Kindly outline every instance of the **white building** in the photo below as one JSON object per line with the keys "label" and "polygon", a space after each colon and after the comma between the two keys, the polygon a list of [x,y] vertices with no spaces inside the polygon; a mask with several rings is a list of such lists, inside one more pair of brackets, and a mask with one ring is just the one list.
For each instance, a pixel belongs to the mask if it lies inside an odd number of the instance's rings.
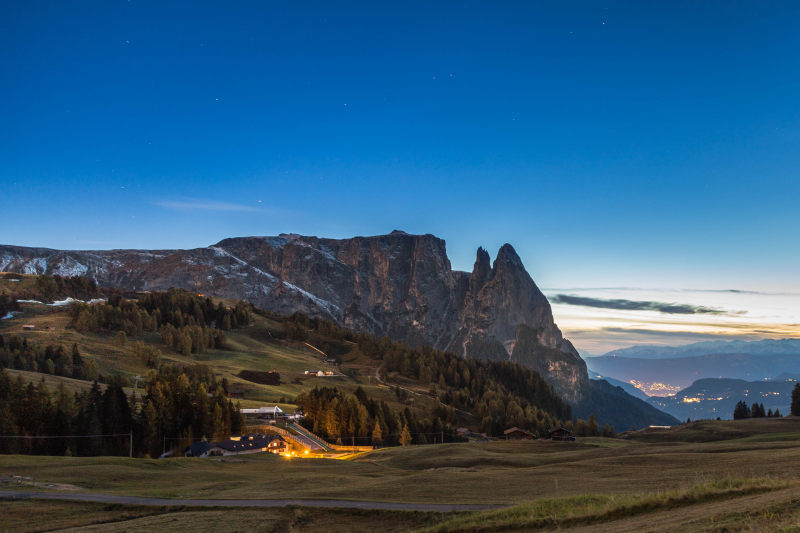
{"label": "white building", "polygon": [[276,418],[285,416],[283,411],[276,405],[271,407],[270,406],[266,406],[255,409],[240,409],[240,412],[245,415],[249,415],[258,416],[258,417],[275,419]]}

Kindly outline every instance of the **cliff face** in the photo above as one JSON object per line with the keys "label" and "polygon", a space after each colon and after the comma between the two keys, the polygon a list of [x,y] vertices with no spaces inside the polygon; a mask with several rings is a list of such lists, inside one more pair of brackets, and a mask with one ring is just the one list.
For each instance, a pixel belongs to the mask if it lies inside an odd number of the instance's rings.
{"label": "cliff face", "polygon": [[487,252],[480,247],[472,274],[452,270],[443,240],[431,235],[411,235],[397,231],[388,235],[337,240],[291,235],[227,239],[206,248],[187,250],[163,250],[63,251],[0,245],[0,270],[55,275],[82,275],[95,279],[99,284],[139,290],[154,290],[180,287],[216,296],[249,300],[256,306],[282,313],[298,311],[333,320],[351,329],[389,337],[414,345],[424,344],[470,357],[513,360],[532,367],[546,377],[568,401],[577,401],[588,379],[585,364],[554,323],[549,303],[534,283],[511,245],[502,246],[492,266]]}

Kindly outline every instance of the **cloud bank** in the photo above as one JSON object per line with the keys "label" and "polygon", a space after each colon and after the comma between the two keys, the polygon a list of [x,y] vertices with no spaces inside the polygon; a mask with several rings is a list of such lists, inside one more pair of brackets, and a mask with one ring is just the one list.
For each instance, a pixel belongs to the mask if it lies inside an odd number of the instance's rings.
{"label": "cloud bank", "polygon": [[550,298],[551,302],[563,304],[587,307],[622,310],[637,310],[656,311],[660,313],[690,315],[698,314],[721,315],[729,314],[725,311],[717,308],[696,305],[650,301],[645,301],[622,299],[606,299],[564,294],[556,294]]}

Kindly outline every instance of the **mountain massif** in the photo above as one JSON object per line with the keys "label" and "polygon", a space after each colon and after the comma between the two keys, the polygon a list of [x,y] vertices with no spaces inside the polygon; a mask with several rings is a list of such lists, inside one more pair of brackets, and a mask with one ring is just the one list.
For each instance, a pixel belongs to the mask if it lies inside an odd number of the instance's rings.
{"label": "mountain massif", "polygon": [[175,286],[218,296],[248,300],[258,307],[285,314],[297,311],[333,320],[351,329],[389,337],[413,345],[426,345],[471,357],[516,360],[541,372],[572,400],[587,378],[585,364],[554,323],[548,301],[534,283],[511,245],[503,245],[492,265],[487,251],[479,249],[472,274],[452,270],[443,240],[430,235],[410,235],[396,230],[388,235],[337,240],[291,235],[226,239],[210,247],[187,250],[157,250],[67,251],[9,246],[0,246],[0,270],[32,274],[79,275],[94,279],[100,285],[139,290],[163,290]]}
{"label": "mountain massif", "polygon": [[[396,230],[388,235],[342,239],[329,239],[288,234],[271,237],[229,238],[209,247],[185,250],[147,250],[71,251],[0,245],[0,271],[67,276],[81,275],[95,280],[99,285],[137,290],[164,290],[174,286],[223,297],[247,300],[261,308],[284,314],[299,312],[332,320],[350,329],[391,338],[413,346],[426,345],[467,357],[518,362],[541,373],[568,402],[578,404],[597,388],[590,382],[585,363],[554,322],[549,303],[525,269],[512,245],[502,245],[493,263],[485,250],[479,247],[472,273],[452,270],[444,241],[432,235],[412,235]],[[653,410],[656,418],[663,413]]]}

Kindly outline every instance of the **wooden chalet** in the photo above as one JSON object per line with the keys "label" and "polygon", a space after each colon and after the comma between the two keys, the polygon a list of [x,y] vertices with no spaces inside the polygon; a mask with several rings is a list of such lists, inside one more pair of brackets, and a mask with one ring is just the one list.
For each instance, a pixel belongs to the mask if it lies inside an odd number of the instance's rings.
{"label": "wooden chalet", "polygon": [[517,427],[512,427],[504,431],[504,435],[507,440],[535,440],[536,436],[532,433]]}
{"label": "wooden chalet", "polygon": [[551,440],[562,441],[574,441],[576,440],[574,432],[562,426],[558,427],[549,431],[548,435]]}

